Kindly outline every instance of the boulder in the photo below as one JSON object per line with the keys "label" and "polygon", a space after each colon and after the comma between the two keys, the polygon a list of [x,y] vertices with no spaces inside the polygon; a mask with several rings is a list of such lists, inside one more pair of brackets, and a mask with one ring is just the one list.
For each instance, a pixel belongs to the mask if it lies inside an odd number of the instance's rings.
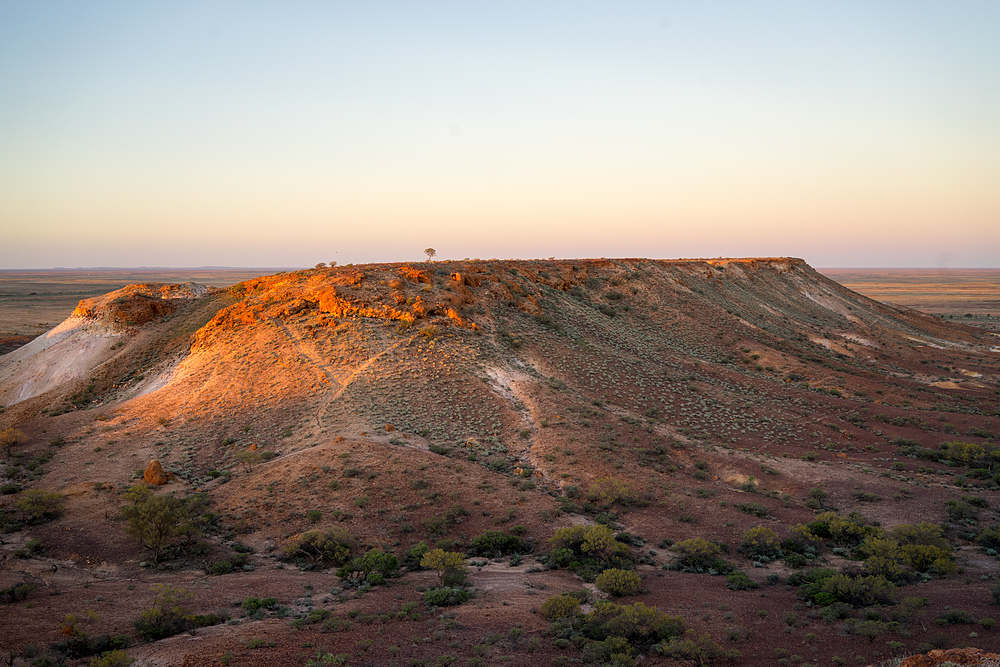
{"label": "boulder", "polygon": [[161,463],[155,459],[149,462],[143,476],[145,482],[154,485],[162,485],[167,483],[168,479],[167,475],[162,468]]}

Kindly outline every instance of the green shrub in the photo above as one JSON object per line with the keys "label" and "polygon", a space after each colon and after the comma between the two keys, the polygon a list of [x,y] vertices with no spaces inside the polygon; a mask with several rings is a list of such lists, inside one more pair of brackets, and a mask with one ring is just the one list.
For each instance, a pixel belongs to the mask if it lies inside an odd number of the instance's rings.
{"label": "green shrub", "polygon": [[[877,604],[895,604],[897,587],[883,577],[877,576],[868,576],[850,577],[845,575],[835,574],[823,582],[821,592],[827,594],[834,599],[829,602],[838,601],[857,607],[865,607]],[[829,598],[818,598],[814,600],[820,604],[825,604]]]}
{"label": "green shrub", "polygon": [[737,503],[733,507],[744,513],[761,518],[765,518],[770,516],[769,508],[759,503]]}
{"label": "green shrub", "polygon": [[0,590],[0,603],[12,604],[24,600],[37,587],[33,584],[28,582],[22,582]]}
{"label": "green shrub", "polygon": [[638,496],[629,484],[612,478],[598,478],[591,484],[586,495],[587,500],[606,508],[616,504],[623,505],[630,505],[638,503]]}
{"label": "green shrub", "polygon": [[634,595],[640,592],[642,587],[642,581],[639,575],[633,571],[613,568],[609,568],[596,577],[595,584],[599,590],[613,596],[627,596]]}
{"label": "green shrub", "polygon": [[970,525],[978,522],[979,514],[979,509],[973,505],[963,500],[948,500],[946,503],[946,513],[950,522],[958,524],[966,524]]}
{"label": "green shrub", "polygon": [[628,546],[615,540],[613,530],[605,525],[598,524],[591,526],[579,525],[564,527],[557,530],[550,541],[554,550],[571,550],[575,556],[592,558],[602,562],[629,555]]}
{"label": "green shrub", "polygon": [[9,428],[0,432],[0,446],[4,451],[8,460],[13,458],[15,449],[27,441],[27,436],[21,431],[13,428]]}
{"label": "green shrub", "polygon": [[339,567],[344,565],[358,545],[355,538],[342,528],[337,527],[324,530],[313,530],[302,533],[289,539],[282,548],[281,552],[284,559],[304,562],[312,566],[320,566],[324,567],[335,566]]}
{"label": "green shrub", "polygon": [[357,578],[373,585],[381,585],[386,577],[396,576],[399,568],[399,562],[396,556],[390,553],[385,553],[377,549],[371,549],[362,556],[354,559],[350,562],[345,564],[338,570],[337,575],[343,579]]}
{"label": "green shrub", "polygon": [[679,557],[675,565],[683,571],[700,572],[713,572],[724,573],[732,570],[732,566],[727,562],[719,557],[722,551],[721,547],[717,544],[700,538],[691,538],[674,544],[671,548]]}
{"label": "green shrub", "polygon": [[854,548],[861,543],[870,532],[865,526],[863,517],[853,512],[846,517],[839,516],[834,512],[825,512],[817,516],[815,520],[806,525],[809,532],[815,536],[832,539],[835,545],[842,547]]}
{"label": "green shrub", "polygon": [[420,562],[423,557],[430,549],[426,542],[421,541],[409,548],[404,555],[404,565],[410,569],[422,569],[420,563]]}
{"label": "green shrub", "polygon": [[981,531],[977,537],[976,542],[985,548],[1000,551],[1000,526],[995,525]]}
{"label": "green shrub", "polygon": [[540,613],[545,620],[553,621],[559,619],[578,616],[581,612],[580,603],[575,597],[564,594],[554,596],[550,597],[543,602],[540,608]]}
{"label": "green shrub", "polygon": [[700,667],[711,664],[720,658],[736,659],[740,657],[740,652],[735,649],[723,649],[710,635],[706,634],[695,636],[692,630],[682,637],[675,637],[657,646],[657,652],[669,658],[688,663],[694,667]]}
{"label": "green shrub", "polygon": [[678,616],[672,616],[661,611],[654,606],[647,606],[640,602],[628,606],[608,601],[597,601],[592,612],[585,616],[582,627],[583,635],[602,642],[610,637],[621,637],[637,650],[643,652],[655,644],[681,635],[684,630],[684,619]]}
{"label": "green shrub", "polygon": [[168,637],[199,627],[214,625],[225,622],[226,618],[220,615],[193,615],[187,606],[194,596],[189,591],[166,584],[157,584],[152,587],[156,594],[153,607],[142,612],[134,624],[137,633],[148,641],[154,641]]}
{"label": "green shrub", "polygon": [[21,515],[23,522],[29,524],[37,524],[53,519],[61,513],[66,498],[60,493],[34,489],[29,489],[23,493],[22,497],[13,504]]}
{"label": "green shrub", "polygon": [[[250,558],[248,554],[234,554],[228,558],[211,563],[207,569],[207,573],[211,575],[222,575],[247,568]],[[248,569],[252,569],[251,565]]]}
{"label": "green shrub", "polygon": [[738,551],[752,560],[766,563],[783,557],[784,553],[781,547],[781,540],[775,531],[766,527],[755,527],[745,532]]}
{"label": "green shrub", "polygon": [[610,527],[599,524],[591,526],[577,525],[558,529],[550,541],[553,548],[549,555],[549,563],[557,567],[566,567],[588,582],[593,580],[596,574],[610,567],[626,569],[632,565],[631,552],[627,545],[616,540]]}
{"label": "green shrub", "polygon": [[261,599],[256,597],[251,596],[244,599],[241,604],[241,608],[249,615],[255,614],[258,610],[263,609],[274,610],[278,605],[278,599],[271,597]]}
{"label": "green shrub", "polygon": [[0,486],[0,494],[7,495],[14,494],[20,492],[23,488],[20,484],[13,482],[7,482]]}
{"label": "green shrub", "polygon": [[939,620],[944,621],[943,625],[972,624],[976,623],[976,619],[968,611],[952,609],[936,617],[935,622]]}
{"label": "green shrub", "polygon": [[797,553],[790,553],[785,557],[784,561],[787,566],[794,569],[798,569],[804,567],[808,561],[804,555]]}
{"label": "green shrub", "polygon": [[636,664],[632,657],[637,651],[625,638],[613,636],[601,641],[590,642],[583,648],[583,660],[587,663],[591,664],[608,665],[614,667],[632,667]]}
{"label": "green shrub", "polygon": [[473,557],[478,556],[490,558],[497,558],[505,555],[526,554],[531,551],[531,544],[524,538],[502,531],[487,531],[471,539],[468,554]]}
{"label": "green shrub", "polygon": [[187,506],[182,500],[166,495],[151,497],[136,490],[131,496],[137,501],[122,508],[121,515],[126,521],[126,533],[150,552],[154,562],[160,562],[166,549],[177,539],[191,534],[193,529],[190,523],[190,516]]}
{"label": "green shrub", "polygon": [[423,568],[437,570],[441,587],[459,586],[465,583],[467,576],[467,570],[464,564],[464,554],[457,552],[448,552],[439,548],[426,552],[422,557],[420,563]]}
{"label": "green shrub", "polygon": [[758,584],[747,576],[744,572],[736,571],[726,575],[727,583],[727,587],[732,590],[749,590],[757,588]]}
{"label": "green shrub", "polygon": [[439,587],[428,590],[424,594],[424,604],[429,607],[434,606],[438,607],[459,605],[467,601],[471,598],[471,593],[461,588],[449,587]]}
{"label": "green shrub", "polygon": [[124,650],[118,649],[103,653],[100,657],[94,658],[89,662],[89,667],[129,667],[134,663],[134,659],[130,658]]}

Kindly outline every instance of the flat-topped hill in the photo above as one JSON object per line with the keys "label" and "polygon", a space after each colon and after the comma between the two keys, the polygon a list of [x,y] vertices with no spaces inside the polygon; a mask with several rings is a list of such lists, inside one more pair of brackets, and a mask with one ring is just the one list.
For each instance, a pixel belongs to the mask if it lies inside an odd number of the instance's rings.
{"label": "flat-topped hill", "polygon": [[[964,641],[969,625],[925,621],[956,607],[979,619],[997,615],[990,593],[997,564],[987,549],[997,501],[998,339],[987,332],[881,303],[845,289],[794,257],[692,260],[610,259],[424,262],[319,268],[256,278],[219,291],[188,286],[139,285],[81,302],[72,319],[0,360],[0,429],[18,429],[25,438],[5,456],[5,511],[10,554],[34,537],[46,551],[5,561],[0,588],[23,581],[74,593],[17,603],[37,634],[4,628],[9,644],[58,642],[58,620],[101,596],[99,628],[124,630],[151,601],[154,581],[186,587],[199,614],[251,595],[276,597],[292,616],[319,607],[352,626],[332,635],[306,622],[296,631],[272,615],[199,631],[198,645],[173,639],[132,648],[133,656],[171,655],[170,664],[214,664],[229,650],[246,664],[303,664],[303,643],[349,653],[358,664],[431,663],[448,658],[526,664],[592,657],[584,634],[563,646],[537,608],[553,592],[577,591],[600,571],[600,563],[559,561],[550,541],[561,527],[611,525],[630,555],[619,564],[640,574],[645,593],[620,599],[684,616],[687,628],[741,651],[737,664],[774,664],[783,649],[817,663]],[[480,534],[514,528],[532,547],[519,566],[483,564],[470,578],[473,597],[452,618],[419,604],[430,629],[395,614],[431,583],[427,571],[413,571],[365,594],[327,570],[304,574],[275,558],[309,530],[344,530],[360,545],[403,555],[418,542],[469,553]],[[890,579],[897,604],[836,607],[803,593],[810,569],[838,571],[852,581],[877,571],[866,546],[828,534],[831,511],[872,539],[896,539],[889,531],[926,520],[938,526],[948,554],[936,569],[900,562]],[[123,495],[152,458],[161,462],[171,481],[151,492],[199,503],[197,549],[178,537],[161,567],[139,567],[150,555],[128,535],[118,512],[136,498]],[[17,507],[30,488],[63,493],[63,511],[50,522],[29,523]],[[674,544],[704,539],[727,565],[689,569]],[[748,530],[768,527],[785,545],[771,558],[742,549]],[[212,576],[235,549],[248,552],[247,570]],[[819,517],[828,522],[801,545],[801,530]],[[369,637],[391,637],[387,646],[359,649]],[[903,616],[901,599],[928,598]],[[711,575],[721,568],[742,570],[744,579]],[[669,659],[643,646],[647,661]]]}

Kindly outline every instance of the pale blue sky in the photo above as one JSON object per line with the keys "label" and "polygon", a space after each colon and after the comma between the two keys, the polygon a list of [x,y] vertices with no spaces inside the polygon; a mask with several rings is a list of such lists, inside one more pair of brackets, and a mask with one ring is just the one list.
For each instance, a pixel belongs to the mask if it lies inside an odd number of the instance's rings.
{"label": "pale blue sky", "polygon": [[0,267],[192,265],[287,266],[419,258],[422,247],[438,247],[439,257],[712,256],[795,255],[817,266],[1000,266],[1000,2],[539,2],[281,2],[8,2],[0,6]]}

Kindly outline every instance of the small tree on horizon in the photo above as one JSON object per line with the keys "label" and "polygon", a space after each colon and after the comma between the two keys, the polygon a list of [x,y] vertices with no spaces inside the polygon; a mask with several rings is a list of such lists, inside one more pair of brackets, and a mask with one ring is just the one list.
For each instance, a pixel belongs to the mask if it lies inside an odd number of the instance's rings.
{"label": "small tree on horizon", "polygon": [[437,254],[435,249],[431,247],[427,248],[422,251],[427,255],[428,261],[432,261],[430,260]]}

